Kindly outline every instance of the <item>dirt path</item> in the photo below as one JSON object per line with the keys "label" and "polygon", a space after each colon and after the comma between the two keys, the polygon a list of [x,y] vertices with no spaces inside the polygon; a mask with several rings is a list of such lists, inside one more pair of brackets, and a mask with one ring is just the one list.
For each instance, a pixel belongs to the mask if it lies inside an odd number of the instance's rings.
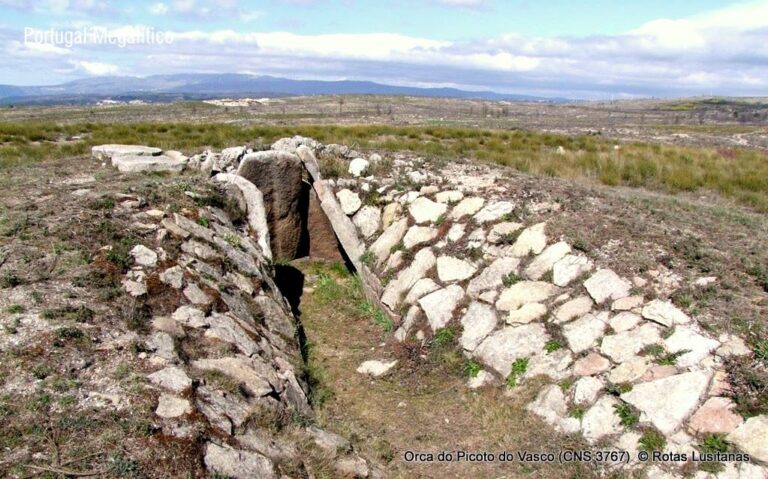
{"label": "dirt path", "polygon": [[[473,478],[564,477],[593,477],[590,467],[512,462],[469,463],[409,462],[405,460],[407,451],[437,454],[442,451],[555,451],[561,448],[581,449],[578,439],[558,436],[546,425],[525,412],[524,407],[533,397],[537,389],[533,383],[521,386],[506,395],[499,386],[475,392],[466,388],[462,362],[451,348],[426,347],[415,351],[397,344],[392,336],[366,316],[364,302],[354,288],[353,279],[340,273],[340,269],[316,264],[302,263],[297,265],[305,274],[305,291],[300,304],[301,317],[310,345],[311,366],[319,382],[317,391],[323,403],[315,407],[321,425],[350,438],[357,449],[386,465],[388,478]],[[399,360],[396,371],[383,379],[372,380],[355,372],[360,363],[368,359]]]}

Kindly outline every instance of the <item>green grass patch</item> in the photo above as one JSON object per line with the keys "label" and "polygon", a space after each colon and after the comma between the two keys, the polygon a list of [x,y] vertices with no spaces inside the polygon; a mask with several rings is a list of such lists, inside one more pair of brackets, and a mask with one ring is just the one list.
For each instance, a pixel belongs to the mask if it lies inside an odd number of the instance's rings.
{"label": "green grass patch", "polygon": [[[316,125],[243,125],[216,123],[84,123],[60,124],[48,122],[2,122],[0,128],[0,168],[12,167],[53,158],[88,156],[91,146],[107,143],[134,143],[192,152],[208,147],[216,149],[243,144],[268,144],[280,138],[297,134],[312,137],[322,142],[354,145],[358,148],[394,151],[410,151],[423,156],[450,159],[468,158],[511,167],[519,171],[536,175],[594,179],[605,184],[641,187],[673,193],[685,191],[711,190],[761,211],[768,211],[768,160],[765,152],[738,148],[729,150],[727,154],[715,148],[699,148],[636,142],[623,144],[619,151],[613,149],[614,141],[589,135],[565,136],[537,132],[427,126],[370,125],[360,126]],[[73,143],[56,142],[62,135],[85,134],[85,140]],[[328,176],[346,174],[341,164],[329,169],[326,164],[323,169]],[[558,145],[568,150],[565,156],[554,152]]]}

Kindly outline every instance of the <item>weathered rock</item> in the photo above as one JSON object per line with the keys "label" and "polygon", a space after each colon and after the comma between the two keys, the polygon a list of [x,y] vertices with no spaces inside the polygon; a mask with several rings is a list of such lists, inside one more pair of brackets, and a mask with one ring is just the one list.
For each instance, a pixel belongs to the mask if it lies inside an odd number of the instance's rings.
{"label": "weathered rock", "polygon": [[353,216],[353,222],[365,238],[370,238],[381,229],[381,212],[378,207],[370,206],[364,206]]}
{"label": "weathered rock", "polygon": [[178,338],[186,336],[184,330],[180,324],[172,318],[164,316],[157,316],[152,319],[152,328],[157,331],[161,331],[166,333],[174,337]]}
{"label": "weathered rock", "polygon": [[421,314],[421,309],[417,306],[413,304],[408,310],[402,323],[399,328],[395,332],[395,338],[401,342],[405,340],[408,334],[415,323]]}
{"label": "weathered rock", "polygon": [[526,324],[539,319],[545,316],[547,312],[547,307],[540,303],[527,303],[516,310],[510,311],[506,321],[509,324]]}
{"label": "weathered rock", "polygon": [[646,319],[656,322],[665,326],[670,327],[676,324],[686,324],[690,322],[690,317],[676,307],[670,302],[656,299],[645,305],[642,311],[642,316]]}
{"label": "weathered rock", "polygon": [[172,318],[180,323],[192,328],[201,328],[207,326],[207,322],[205,318],[205,314],[199,309],[188,305],[182,305],[172,314]]}
{"label": "weathered rock", "polygon": [[545,231],[546,223],[539,223],[527,228],[521,232],[510,251],[510,255],[517,257],[524,257],[530,254],[538,254],[542,252],[546,246],[547,242]]}
{"label": "weathered rock", "polygon": [[470,281],[467,289],[467,293],[470,297],[475,298],[482,292],[487,290],[500,288],[503,284],[503,278],[509,274],[517,271],[520,261],[519,259],[510,257],[504,257],[495,260],[478,275]]}
{"label": "weathered rock", "polygon": [[691,418],[689,422],[689,428],[695,433],[699,434],[716,433],[727,434],[733,431],[745,421],[740,416],[732,411],[736,406],[734,402],[728,398],[718,397],[711,397],[701,406]]}
{"label": "weathered rock", "polygon": [[430,248],[424,248],[416,253],[410,266],[400,272],[397,277],[388,284],[382,296],[381,301],[386,305],[395,310],[399,307],[403,295],[406,291],[410,290],[417,281],[425,276],[426,272],[430,270],[436,263],[436,259]]}
{"label": "weathered rock", "polygon": [[369,477],[370,470],[365,460],[357,456],[353,457],[343,457],[337,460],[334,464],[334,469],[340,475],[336,477],[354,479],[365,478]]}
{"label": "weathered rock", "polygon": [[194,283],[190,283],[183,291],[184,296],[192,303],[196,305],[200,305],[205,306],[211,304],[212,300],[198,285]]}
{"label": "weathered rock", "polygon": [[585,376],[576,381],[574,385],[574,392],[573,399],[576,404],[583,405],[593,404],[601,390],[604,388],[604,384],[600,379],[590,376]]}
{"label": "weathered rock", "polygon": [[494,201],[486,205],[475,214],[473,218],[479,224],[497,221],[504,216],[514,211],[514,204],[507,201]]}
{"label": "weathered rock", "polygon": [[615,362],[619,363],[627,361],[631,359],[646,346],[659,342],[661,337],[657,328],[650,324],[645,324],[631,330],[612,335],[608,335],[603,338],[600,349],[601,353],[608,356]]}
{"label": "weathered rock", "polygon": [[183,280],[184,270],[179,266],[176,266],[169,268],[159,274],[160,281],[176,289],[181,289],[183,286]]}
{"label": "weathered rock", "polygon": [[546,342],[549,338],[542,324],[535,323],[514,327],[506,327],[491,334],[476,348],[473,355],[504,377],[510,375],[512,363],[517,359],[534,355],[542,351]]}
{"label": "weathered rock", "polygon": [[620,419],[615,412],[615,407],[620,402],[610,395],[604,395],[585,413],[581,424],[584,437],[590,442],[593,443],[605,436],[610,435],[621,433],[621,426]]}
{"label": "weathered rock", "polygon": [[719,339],[723,343],[716,351],[717,355],[722,357],[739,356],[743,356],[751,354],[752,350],[747,346],[743,339],[737,336],[725,335]]}
{"label": "weathered rock", "polygon": [[453,317],[453,312],[465,295],[463,288],[457,285],[451,285],[446,288],[436,291],[425,296],[419,300],[419,304],[424,312],[433,331],[443,328]]}
{"label": "weathered rock", "polygon": [[[314,153],[318,151],[322,146],[322,144],[312,138],[296,135],[291,137],[282,138],[274,142],[271,146],[271,150],[282,152],[293,153],[298,151],[302,146],[307,148]],[[348,155],[350,151],[348,147],[337,145],[327,145],[329,153],[344,157]]]}
{"label": "weathered rock", "polygon": [[768,432],[768,415],[762,415],[747,419],[743,424],[727,436],[727,440],[735,444],[738,448],[747,453],[753,458],[763,462],[768,462]]}
{"label": "weathered rock", "polygon": [[563,334],[567,340],[571,349],[575,353],[579,353],[588,349],[602,336],[606,326],[604,318],[605,312],[598,315],[588,313],[577,320],[566,324],[563,328]]}
{"label": "weathered rock", "polygon": [[458,202],[464,198],[464,194],[460,191],[452,190],[440,192],[435,195],[435,200],[439,203],[454,203]]}
{"label": "weathered rock", "polygon": [[235,449],[227,445],[220,446],[214,443],[207,443],[204,459],[204,463],[208,469],[226,477],[234,479],[250,479],[254,478],[265,479],[277,479],[278,475],[275,473],[274,466],[271,461],[259,453]]}
{"label": "weathered rock", "polygon": [[694,331],[687,327],[676,327],[672,335],[664,340],[667,350],[671,353],[684,353],[677,357],[676,365],[683,368],[697,365],[713,351],[719,347],[720,343],[714,339],[708,338]]}
{"label": "weathered rock", "polygon": [[181,244],[181,250],[186,253],[196,256],[201,259],[208,261],[220,259],[221,257],[217,250],[208,245],[195,240],[189,240]]}
{"label": "weathered rock", "polygon": [[516,309],[524,304],[532,302],[540,302],[545,300],[557,293],[557,287],[547,282],[535,281],[520,281],[502,292],[496,304],[497,308],[502,311],[508,311]]}
{"label": "weathered rock", "polygon": [[180,173],[186,167],[186,161],[172,158],[165,155],[150,156],[140,155],[123,155],[112,157],[111,162],[112,166],[117,168],[119,172],[128,173],[151,172],[165,172]]}
{"label": "weathered rock", "polygon": [[389,362],[385,362],[377,360],[369,360],[364,362],[358,367],[356,371],[361,374],[369,375],[373,377],[380,377],[385,375],[397,365],[397,359]]}
{"label": "weathered rock", "polygon": [[554,380],[562,380],[571,375],[569,368],[573,363],[573,356],[571,352],[566,349],[562,349],[552,352],[540,351],[529,358],[528,366],[523,378],[530,378],[541,375],[549,377]]}
{"label": "weathered rock", "polygon": [[273,369],[257,357],[251,358],[243,356],[236,356],[211,359],[203,359],[192,361],[191,365],[196,368],[204,370],[215,370],[229,376],[238,381],[243,383],[247,391],[251,394],[258,397],[264,396],[271,393],[277,389],[279,384]]}
{"label": "weathered rock", "polygon": [[563,288],[582,275],[592,270],[594,266],[593,262],[584,256],[578,255],[566,255],[553,265],[553,283]]}
{"label": "weathered rock", "polygon": [[164,152],[159,148],[140,145],[112,144],[105,144],[92,147],[92,153],[93,157],[99,160],[106,160],[121,156],[159,156]]}
{"label": "weathered rock", "polygon": [[478,389],[488,385],[492,385],[495,383],[495,379],[492,373],[481,369],[475,377],[469,378],[467,382],[467,387],[470,389]]}
{"label": "weathered rock", "polygon": [[173,392],[180,394],[188,390],[192,385],[192,381],[183,369],[175,366],[169,366],[147,376],[147,379],[152,383]]}
{"label": "weathered rock", "polygon": [[121,282],[123,287],[129,295],[136,297],[141,296],[147,293],[147,289],[145,281],[146,276],[143,271],[130,270],[126,273],[126,277]]}
{"label": "weathered rock", "polygon": [[639,315],[629,312],[624,311],[614,316],[610,319],[609,323],[612,329],[617,333],[629,330],[641,323],[642,319]]}
{"label": "weathered rock", "polygon": [[477,268],[467,261],[457,258],[449,256],[441,256],[437,258],[437,271],[440,281],[447,283],[464,280],[470,278],[476,272]]}
{"label": "weathered rock", "polygon": [[409,211],[417,224],[432,223],[436,222],[440,217],[446,213],[447,205],[434,202],[424,197],[419,197],[410,204]]}
{"label": "weathered rock", "polygon": [[140,244],[134,247],[130,252],[130,254],[136,264],[147,267],[154,267],[157,263],[158,257],[157,253],[146,247]]}
{"label": "weathered rock", "polygon": [[593,302],[589,296],[580,296],[564,303],[554,312],[554,322],[558,324],[566,322],[577,317],[580,317],[590,312],[593,306]]}
{"label": "weathered rock", "polygon": [[331,453],[334,454],[347,452],[351,450],[351,445],[348,440],[336,434],[327,431],[315,426],[310,426],[306,428],[307,433],[311,436],[315,444],[322,449]]}
{"label": "weathered rock", "polygon": [[575,362],[573,373],[577,376],[590,376],[598,374],[607,370],[611,367],[610,361],[606,358],[596,353],[591,353]]}
{"label": "weathered rock", "polygon": [[552,266],[572,250],[566,242],[558,242],[544,249],[528,266],[523,273],[531,280],[538,280],[554,267]]}
{"label": "weathered rock", "polygon": [[474,351],[480,342],[496,327],[498,320],[497,316],[493,307],[480,302],[472,302],[461,320],[463,331],[460,339],[460,343],[463,348],[468,351]]}
{"label": "weathered rock", "polygon": [[628,311],[639,307],[643,305],[644,301],[644,297],[637,295],[635,296],[630,296],[623,298],[617,300],[612,303],[611,309],[615,311]]}
{"label": "weathered rock", "polygon": [[711,377],[711,372],[703,371],[695,371],[672,376],[654,381],[638,384],[630,391],[621,395],[621,399],[631,404],[642,412],[642,418],[646,418],[652,422],[655,427],[665,434],[670,434],[679,428],[682,423],[695,409],[708,387]]}
{"label": "weathered rock", "polygon": [[255,238],[264,256],[269,259],[272,259],[271,243],[267,212],[267,209],[264,202],[264,196],[260,190],[255,185],[245,178],[234,174],[219,174],[214,177],[214,180],[227,183],[238,189],[242,197],[246,212],[249,226],[252,234]]}
{"label": "weathered rock", "polygon": [[510,238],[514,239],[514,234],[523,227],[523,224],[515,222],[502,222],[494,225],[491,229],[488,235],[488,243],[496,244],[509,242]]}
{"label": "weathered rock", "polygon": [[609,300],[616,300],[628,296],[631,288],[631,284],[617,275],[616,273],[609,269],[600,269],[584,282],[585,287],[592,298],[599,304]]}
{"label": "weathered rock", "polygon": [[255,342],[235,319],[229,315],[230,313],[225,314],[213,313],[208,319],[209,328],[205,331],[204,336],[210,338],[214,338],[234,345],[245,355],[250,356],[257,354],[260,350],[259,346]]}
{"label": "weathered rock", "polygon": [[577,419],[566,417],[567,413],[567,406],[564,394],[558,386],[554,385],[546,385],[539,393],[536,399],[525,408],[537,415],[560,432],[565,433],[573,433],[579,429],[579,423]]}
{"label": "weathered rock", "polygon": [[633,357],[619,365],[611,371],[608,377],[609,381],[615,384],[633,382],[644,376],[650,365],[647,359],[643,357]]}
{"label": "weathered rock", "polygon": [[458,220],[467,215],[473,215],[482,208],[485,202],[484,198],[476,197],[468,197],[460,201],[452,210],[449,217],[454,220]]}
{"label": "weathered rock", "polygon": [[362,207],[362,202],[358,194],[348,189],[342,189],[336,193],[336,196],[344,213],[349,216],[353,215]]}
{"label": "weathered rock", "polygon": [[162,418],[168,419],[180,417],[191,412],[192,408],[190,402],[186,399],[179,398],[179,397],[163,393],[159,398],[158,405],[155,411],[155,414]]}
{"label": "weathered rock", "polygon": [[377,264],[381,264],[390,255],[392,248],[396,246],[402,240],[408,229],[408,221],[406,218],[402,218],[388,227],[376,241],[370,246],[369,250],[377,259]]}
{"label": "weathered rock", "polygon": [[417,226],[415,225],[409,228],[403,239],[403,245],[407,250],[417,245],[430,242],[438,237],[438,231],[436,228],[429,226]]}
{"label": "weathered rock", "polygon": [[172,362],[178,359],[173,338],[167,333],[160,331],[156,331],[147,338],[144,343],[147,349],[153,352],[156,356],[168,362]]}
{"label": "weathered rock", "polygon": [[398,218],[402,212],[402,206],[398,203],[390,203],[385,206],[382,215],[382,226],[384,229],[388,228]]}
{"label": "weathered rock", "polygon": [[368,161],[362,158],[355,158],[349,163],[348,172],[355,177],[360,177],[368,170],[370,165]]}
{"label": "weathered rock", "polygon": [[456,242],[460,240],[464,236],[465,232],[465,225],[460,223],[454,223],[446,234],[446,240],[450,242]]}
{"label": "weathered rock", "polygon": [[428,294],[438,290],[441,287],[430,278],[422,278],[416,282],[406,296],[404,302],[407,304],[413,304],[421,298]]}
{"label": "weathered rock", "polygon": [[272,254],[278,258],[293,259],[297,257],[302,231],[302,222],[300,206],[303,193],[302,178],[303,167],[300,159],[293,154],[271,151],[249,153],[243,157],[237,171],[238,175],[253,183],[262,194],[270,236]]}
{"label": "weathered rock", "polygon": [[[676,367],[672,365],[654,365],[647,369],[640,379],[640,380],[645,382],[660,379],[678,374],[678,371]],[[713,388],[718,379],[717,371],[713,378]],[[713,392],[711,386],[709,394],[713,395],[720,392]]]}

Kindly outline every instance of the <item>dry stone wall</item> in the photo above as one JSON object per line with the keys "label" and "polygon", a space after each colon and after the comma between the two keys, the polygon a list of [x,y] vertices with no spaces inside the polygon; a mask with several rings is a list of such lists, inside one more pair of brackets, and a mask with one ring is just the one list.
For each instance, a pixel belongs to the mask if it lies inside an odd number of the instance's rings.
{"label": "dry stone wall", "polygon": [[[270,186],[249,173],[249,161],[303,163],[319,202],[345,252],[362,277],[368,296],[395,320],[397,341],[426,341],[442,328],[457,328],[465,356],[480,366],[478,375],[468,380],[468,388],[503,387],[512,395],[516,385],[542,375],[549,380],[527,408],[563,434],[581,434],[590,443],[629,451],[633,455],[628,468],[638,467],[637,453],[642,447],[640,433],[628,426],[637,423],[664,436],[666,452],[696,454],[702,436],[719,434],[752,459],[748,462],[727,462],[722,477],[765,478],[768,461],[768,416],[744,419],[735,413],[724,370],[725,359],[753,354],[740,337],[725,334],[714,336],[664,297],[645,297],[636,291],[651,279],[664,291],[666,276],[625,278],[560,239],[549,237],[546,221],[529,224],[516,213],[524,209],[557,214],[557,203],[518,203],[496,184],[497,170],[460,164],[434,165],[417,157],[367,157],[338,145],[322,145],[311,139],[297,137],[278,141],[270,151],[223,163],[199,158],[188,161],[209,173],[238,171],[255,184]],[[212,358],[191,364],[199,370],[259,370],[250,385],[256,402],[270,401],[306,411],[303,389],[283,352],[288,340],[271,332],[264,337],[280,338],[275,345],[264,339],[235,344],[240,353],[224,361]],[[246,330],[232,313],[216,316],[198,312],[206,294],[187,283],[184,290],[192,305],[177,315],[221,337],[248,337]],[[203,230],[178,215],[167,231],[220,249],[217,254],[229,256],[220,232]],[[317,159],[327,156],[348,160],[349,178],[323,179]],[[374,358],[361,364],[357,372],[379,378],[398,366],[395,362],[383,362]],[[143,265],[126,280],[129,291],[142,291],[137,279],[147,276]],[[228,457],[241,451],[223,443],[212,446],[214,457]],[[681,477],[681,472],[653,466],[648,477]],[[176,394],[164,410],[187,411],[186,399]],[[271,351],[270,367],[254,358],[254,353]],[[260,267],[247,267],[266,282],[269,275]],[[240,235],[256,251],[260,251],[247,237]],[[274,302],[287,315],[280,300]],[[711,477],[701,471],[696,477]]]}

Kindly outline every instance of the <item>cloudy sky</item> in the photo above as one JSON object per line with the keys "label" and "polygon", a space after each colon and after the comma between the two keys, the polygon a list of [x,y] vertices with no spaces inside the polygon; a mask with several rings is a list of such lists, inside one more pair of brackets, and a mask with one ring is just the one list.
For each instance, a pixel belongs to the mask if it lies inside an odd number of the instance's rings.
{"label": "cloudy sky", "polygon": [[[306,79],[352,79],[411,86],[447,86],[503,92],[588,99],[711,94],[726,95],[768,95],[768,0],[747,1],[693,0],[435,0],[285,0],[237,1],[233,0],[139,0],[122,2],[101,0],[0,0],[0,84],[47,85],[83,78],[108,75],[142,76],[177,73],[244,73]],[[83,32],[90,33],[85,41],[73,37]]]}

